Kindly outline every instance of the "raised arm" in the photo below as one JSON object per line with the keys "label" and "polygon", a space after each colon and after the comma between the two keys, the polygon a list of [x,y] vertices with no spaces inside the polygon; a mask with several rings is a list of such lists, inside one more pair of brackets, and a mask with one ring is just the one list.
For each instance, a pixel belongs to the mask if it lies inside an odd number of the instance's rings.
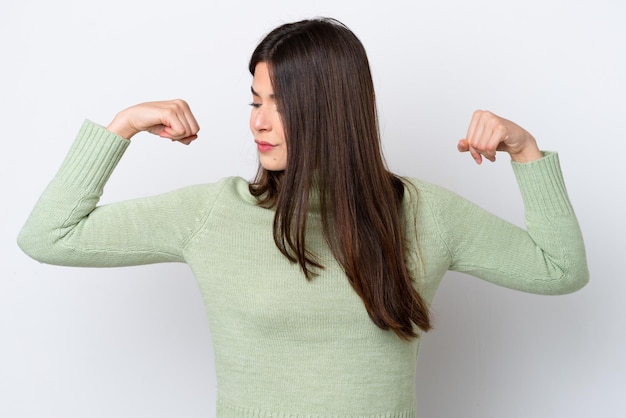
{"label": "raised arm", "polygon": [[18,244],[31,257],[46,263],[79,266],[112,266],[183,260],[182,251],[186,239],[204,208],[212,199],[210,195],[215,189],[210,187],[181,189],[167,194],[98,206],[105,184],[129,145],[128,139],[138,132],[144,131],[187,144],[195,139],[199,128],[187,104],[180,100],[146,103],[128,108],[117,115],[107,129],[86,120],[59,170],[40,198],[19,235]]}
{"label": "raised arm", "polygon": [[441,223],[443,234],[451,259],[450,269],[465,272],[507,287],[535,293],[557,294],[575,291],[588,282],[588,273],[582,235],[565,187],[557,154],[541,152],[533,136],[515,123],[486,111],[476,111],[472,117],[466,138],[459,141],[458,148],[460,152],[469,152],[479,165],[484,158],[495,162],[497,151],[509,152],[525,206],[526,229],[519,228],[481,209],[477,206],[452,194],[437,202],[435,212],[444,214],[445,218]]}

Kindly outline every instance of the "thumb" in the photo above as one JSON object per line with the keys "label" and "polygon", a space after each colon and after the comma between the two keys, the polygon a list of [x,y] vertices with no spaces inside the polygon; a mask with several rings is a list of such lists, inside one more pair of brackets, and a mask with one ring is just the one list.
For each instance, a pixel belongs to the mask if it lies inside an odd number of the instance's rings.
{"label": "thumb", "polygon": [[458,152],[466,152],[470,150],[470,148],[467,140],[465,139],[460,139],[457,145]]}

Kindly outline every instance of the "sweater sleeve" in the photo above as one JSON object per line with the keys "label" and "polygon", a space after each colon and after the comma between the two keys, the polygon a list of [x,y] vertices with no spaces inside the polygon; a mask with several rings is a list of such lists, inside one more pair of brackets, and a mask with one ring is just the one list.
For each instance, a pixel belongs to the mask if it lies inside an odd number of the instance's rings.
{"label": "sweater sleeve", "polygon": [[26,254],[40,262],[59,265],[91,267],[108,267],[146,264],[150,263],[184,261],[184,246],[210,208],[206,202],[212,202],[218,187],[193,186],[161,195],[97,206],[106,183],[130,142],[89,121],[85,121],[59,170],[38,201],[18,236],[18,244]]}
{"label": "sweater sleeve", "polygon": [[525,206],[526,229],[520,228],[482,209],[451,192],[444,192],[442,199],[435,200],[432,205],[439,220],[439,229],[450,259],[449,269],[470,274],[508,288],[539,294],[563,294],[576,291],[588,282],[588,272],[582,235],[566,191],[557,154],[545,153],[542,159],[527,163],[512,163]]}

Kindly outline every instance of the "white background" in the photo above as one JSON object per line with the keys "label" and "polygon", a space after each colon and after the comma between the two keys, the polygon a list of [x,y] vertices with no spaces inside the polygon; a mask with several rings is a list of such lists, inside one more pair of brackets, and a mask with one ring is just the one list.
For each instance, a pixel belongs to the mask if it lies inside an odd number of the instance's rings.
{"label": "white background", "polygon": [[319,15],[337,17],[355,31],[368,49],[377,89],[385,151],[391,170],[445,185],[516,224],[524,224],[521,203],[506,156],[479,167],[455,150],[474,109],[486,108],[520,123],[535,135],[543,149],[558,150],[569,189],[586,241],[592,282],[581,291],[568,296],[552,297],[523,294],[491,285],[468,276],[448,274],[433,305],[436,328],[424,338],[418,366],[417,394],[419,417],[626,417],[626,316],[624,268],[625,206],[623,198],[625,180],[626,6],[619,0],[429,1],[250,1],[146,0],[70,1],[3,0],[0,6],[0,116],[1,130],[0,179],[3,196],[0,211],[0,417],[213,417],[216,391],[210,334],[195,281],[185,265],[164,265],[114,269],[72,269],[37,264],[19,251],[14,240],[32,206],[57,169],[84,117],[106,125],[118,110],[137,102],[182,97],[190,103],[202,127],[201,138],[189,147],[139,134],[106,188],[104,202],[158,193],[193,183],[213,181],[228,175],[252,176],[256,167],[255,149],[247,125],[250,77],[246,70],[248,57],[261,36],[283,22]]}

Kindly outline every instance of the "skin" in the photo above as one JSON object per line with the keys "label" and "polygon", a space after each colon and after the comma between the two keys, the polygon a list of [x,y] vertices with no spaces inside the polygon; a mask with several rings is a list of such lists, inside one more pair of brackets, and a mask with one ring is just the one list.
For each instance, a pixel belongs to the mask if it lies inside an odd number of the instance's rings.
{"label": "skin", "polygon": [[[513,161],[522,163],[540,159],[542,155],[533,136],[515,123],[484,110],[476,110],[472,116],[466,137],[458,142],[457,148],[461,152],[468,152],[479,165],[486,159],[494,163],[497,151],[507,152]],[[197,138],[199,126],[187,103],[182,100],[174,100],[142,103],[123,110],[117,114],[106,129],[126,139],[131,139],[135,134],[144,131],[188,145]],[[259,63],[256,68],[252,85],[253,99],[250,121],[250,128],[257,143],[264,142],[271,145],[271,149],[259,151],[259,159],[264,168],[274,171],[284,170],[287,162],[287,147],[282,123],[277,108],[268,68],[265,63]]]}
{"label": "skin", "polygon": [[500,117],[488,111],[476,110],[473,115],[465,138],[459,141],[457,147],[460,152],[469,152],[477,164],[481,164],[484,158],[492,162],[496,160],[496,151],[507,151],[513,161],[522,163],[540,159],[542,155],[533,136],[528,132],[516,124],[506,119]]}
{"label": "skin", "polygon": [[123,110],[117,114],[109,125],[107,129],[123,138],[130,140],[137,133],[144,131],[188,145],[197,138],[197,134],[200,128],[186,101],[178,99],[174,100],[142,103]]}
{"label": "skin", "polygon": [[251,89],[253,97],[252,108],[250,119],[250,128],[257,144],[271,144],[271,149],[262,149],[259,146],[259,159],[261,164],[266,170],[273,171],[280,171],[285,169],[287,164],[287,146],[282,121],[278,112],[268,67],[266,63],[261,62],[256,65]]}

